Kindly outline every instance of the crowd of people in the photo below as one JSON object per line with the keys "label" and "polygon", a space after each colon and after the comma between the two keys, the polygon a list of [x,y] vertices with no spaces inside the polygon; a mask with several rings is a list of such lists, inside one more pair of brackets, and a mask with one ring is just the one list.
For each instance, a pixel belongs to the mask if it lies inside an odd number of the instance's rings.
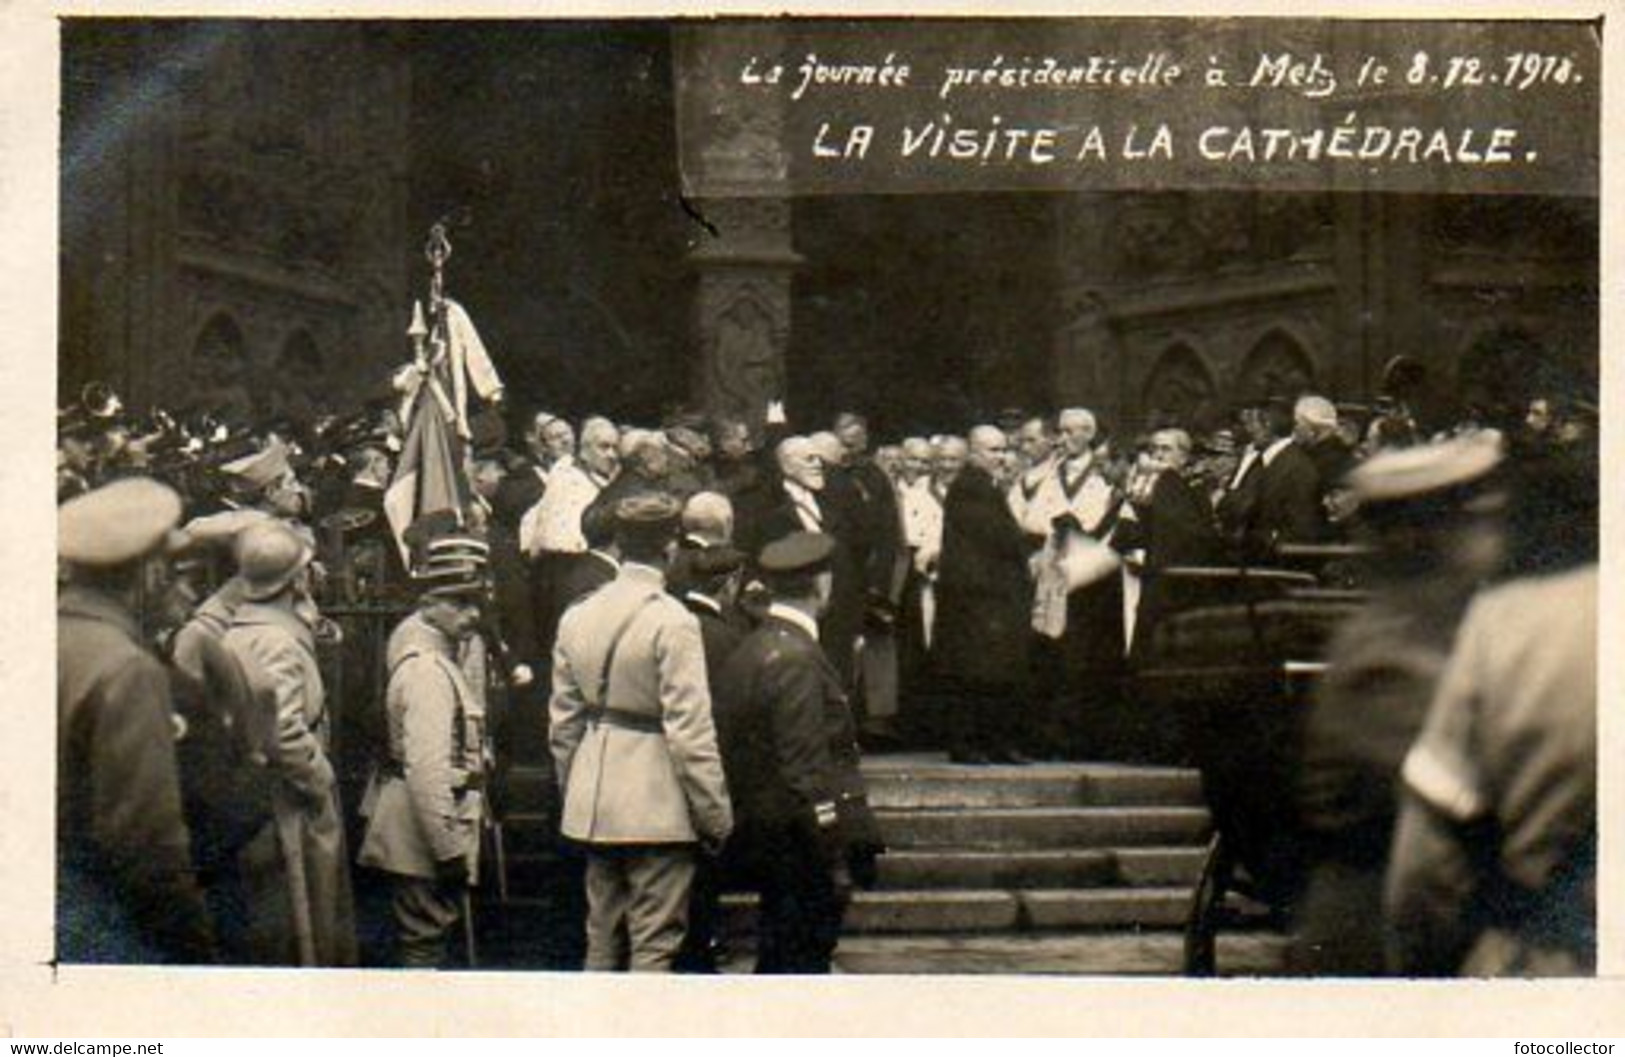
{"label": "crowd of people", "polygon": [[[1047,759],[1187,762],[1170,716],[1151,713],[1135,676],[1166,659],[1169,626],[1195,597],[1184,569],[1302,568],[1367,600],[1334,634],[1308,717],[1299,791],[1309,863],[1297,929],[1299,966],[1312,973],[1530,971],[1587,964],[1595,824],[1595,418],[1589,407],[1537,400],[1522,421],[1424,430],[1401,401],[1354,409],[1313,394],[1248,403],[1216,429],[1167,423],[1137,436],[1108,436],[1089,409],[998,416],[956,434],[910,436],[874,448],[864,416],[840,413],[826,430],[795,432],[779,403],[759,423],[678,413],[654,429],[534,411],[508,430],[491,414],[459,444],[463,505],[394,533],[384,506],[411,420],[390,401],[309,423],[182,422],[158,411],[137,422],[100,389],[59,416],[59,946],[62,959],[342,965],[357,961],[352,862],[392,878],[391,916],[401,964],[448,965],[468,921],[493,773],[531,751],[554,770],[561,835],[585,854],[587,967],[650,970],[709,965],[718,889],[742,881],[760,892],[759,971],[827,971],[852,887],[874,884],[883,843],[863,794],[859,752],[938,748],[966,767]],[[334,725],[372,716],[366,788],[350,804],[331,750]],[[375,676],[331,613],[398,609]],[[351,671],[342,700],[327,699],[324,657]],[[352,856],[345,819],[358,815],[359,851]]]}

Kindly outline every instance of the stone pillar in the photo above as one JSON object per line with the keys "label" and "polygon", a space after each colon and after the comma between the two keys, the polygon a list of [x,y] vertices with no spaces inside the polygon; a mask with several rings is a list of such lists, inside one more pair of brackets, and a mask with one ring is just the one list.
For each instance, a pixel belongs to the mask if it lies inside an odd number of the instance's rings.
{"label": "stone pillar", "polygon": [[[685,183],[705,196],[691,203],[701,227],[689,258],[698,275],[695,326],[699,354],[696,398],[710,412],[739,416],[759,432],[769,400],[785,398],[786,361],[791,333],[791,282],[801,257],[794,252],[783,102],[778,92],[748,93],[724,90],[710,95],[722,104],[702,121],[687,124],[708,129],[705,142],[686,159]],[[778,22],[739,22],[687,27],[676,36],[679,77],[726,83],[740,74],[729,65],[740,54],[756,55],[765,65],[780,61],[786,52],[785,27]]]}
{"label": "stone pillar", "polygon": [[701,204],[704,216],[716,231],[690,257],[699,272],[696,321],[700,354],[699,397],[708,411],[742,417],[755,432],[760,429],[769,400],[785,398],[786,361],[791,333],[791,287],[793,271],[801,259],[791,248],[791,204],[785,199],[713,199]]}

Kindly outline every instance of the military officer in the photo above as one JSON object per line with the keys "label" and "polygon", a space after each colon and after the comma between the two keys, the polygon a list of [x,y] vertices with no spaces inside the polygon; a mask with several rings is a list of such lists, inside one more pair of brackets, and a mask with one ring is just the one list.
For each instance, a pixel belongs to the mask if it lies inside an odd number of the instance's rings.
{"label": "military officer", "polygon": [[393,875],[392,908],[399,960],[406,967],[442,967],[449,962],[448,936],[463,914],[478,845],[483,779],[477,696],[459,663],[459,647],[477,630],[488,585],[478,548],[445,548],[436,540],[425,568],[415,580],[419,592],[415,609],[391,634],[386,654],[389,676],[386,700],[389,752],[375,783],[358,863]]}
{"label": "military officer", "polygon": [[825,534],[800,532],[765,546],[757,562],[773,597],[764,620],[731,656],[718,683],[717,719],[725,766],[739,816],[736,846],[760,894],[757,973],[828,973],[852,884],[872,884],[880,837],[864,793],[853,716],[839,676],[820,645],[818,616],[829,601],[834,540]]}
{"label": "military officer", "polygon": [[165,550],[181,514],[181,499],[172,489],[146,478],[125,478],[67,501],[58,512],[58,547],[67,577],[58,600],[58,957],[65,962],[199,962],[210,958],[211,940],[204,900],[195,879],[176,766],[175,741],[178,733],[165,668],[142,641],[133,611],[136,596],[160,577]]}
{"label": "military officer", "polygon": [[715,852],[732,829],[732,811],[717,749],[701,634],[697,619],[665,591],[665,573],[676,547],[681,504],[666,493],[645,493],[624,498],[615,509],[615,540],[622,562],[615,579],[569,609],[561,620],[554,658],[550,742],[564,797],[562,835],[585,846],[588,913],[586,968],[594,970],[670,971],[685,933],[697,844]]}

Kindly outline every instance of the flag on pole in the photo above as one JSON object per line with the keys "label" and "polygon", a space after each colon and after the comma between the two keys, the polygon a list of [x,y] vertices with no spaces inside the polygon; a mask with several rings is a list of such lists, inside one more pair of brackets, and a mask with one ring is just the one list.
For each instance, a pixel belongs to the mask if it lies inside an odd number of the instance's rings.
{"label": "flag on pole", "polygon": [[401,552],[403,562],[408,569],[413,567],[407,532],[415,522],[431,516],[461,525],[463,509],[468,498],[468,485],[461,470],[453,434],[441,402],[432,392],[433,386],[424,385],[420,390],[412,408],[403,449],[383,500],[384,511]]}

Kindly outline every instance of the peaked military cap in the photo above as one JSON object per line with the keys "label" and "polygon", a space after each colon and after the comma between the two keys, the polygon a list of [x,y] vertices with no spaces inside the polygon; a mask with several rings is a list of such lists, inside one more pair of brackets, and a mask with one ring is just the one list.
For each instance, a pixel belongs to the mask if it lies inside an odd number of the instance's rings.
{"label": "peaked military cap", "polygon": [[828,568],[835,548],[834,538],[824,533],[796,532],[766,545],[761,552],[758,563],[761,570],[770,576],[816,573]]}
{"label": "peaked military cap", "polygon": [[1347,481],[1363,505],[1408,501],[1443,495],[1485,479],[1501,463],[1503,456],[1500,433],[1492,430],[1482,430],[1470,434],[1412,447],[1379,452],[1349,473]]}
{"label": "peaked military cap", "polygon": [[292,468],[287,447],[278,441],[259,451],[223,464],[220,468],[222,473],[239,479],[255,487],[264,488],[284,477]]}
{"label": "peaked military cap", "polygon": [[744,554],[727,543],[690,550],[688,560],[692,572],[702,577],[722,576],[733,572],[743,567],[746,559]]}
{"label": "peaked military cap", "polygon": [[183,506],[179,495],[172,489],[148,477],[122,478],[69,500],[58,509],[58,548],[61,559],[79,566],[108,568],[123,565],[152,554],[174,541]]}

